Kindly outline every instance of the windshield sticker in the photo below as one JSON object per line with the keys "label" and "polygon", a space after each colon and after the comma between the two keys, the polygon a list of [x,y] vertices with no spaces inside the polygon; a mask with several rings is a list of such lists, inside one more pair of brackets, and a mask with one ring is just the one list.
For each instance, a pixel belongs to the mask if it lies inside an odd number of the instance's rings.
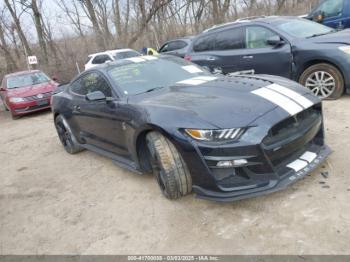
{"label": "windshield sticker", "polygon": [[314,105],[314,103],[308,99],[304,97],[298,93],[290,89],[280,85],[276,84],[271,84],[273,85],[266,86],[266,88],[273,90],[288,97],[296,102],[302,106],[306,109]]}
{"label": "windshield sticker", "polygon": [[186,66],[181,67],[188,72],[193,74],[198,73],[202,73],[203,71],[199,68],[193,65],[190,65]]}
{"label": "windshield sticker", "polygon": [[145,62],[146,60],[142,58],[138,57],[133,57],[125,59],[131,61],[135,63]]}
{"label": "windshield sticker", "polygon": [[158,58],[154,56],[144,56],[141,58],[148,60],[157,60]]}

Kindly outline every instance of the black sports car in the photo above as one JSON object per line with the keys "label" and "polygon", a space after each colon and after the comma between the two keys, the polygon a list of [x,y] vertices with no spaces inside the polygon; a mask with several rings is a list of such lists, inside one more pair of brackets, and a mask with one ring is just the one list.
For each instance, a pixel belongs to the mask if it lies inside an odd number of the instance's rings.
{"label": "black sports car", "polygon": [[304,176],[319,165],[329,155],[330,150],[324,143],[323,117],[321,101],[309,91],[295,82],[278,77],[268,76],[237,76],[231,77],[214,75],[191,63],[173,56],[145,56],[113,62],[85,71],[66,86],[64,91],[53,96],[52,107],[55,125],[60,139],[66,151],[73,154],[84,149],[88,149],[109,157],[119,164],[140,174],[153,172],[164,195],[171,199],[179,198],[193,191],[201,198],[222,201],[230,201],[259,195],[280,190]]}

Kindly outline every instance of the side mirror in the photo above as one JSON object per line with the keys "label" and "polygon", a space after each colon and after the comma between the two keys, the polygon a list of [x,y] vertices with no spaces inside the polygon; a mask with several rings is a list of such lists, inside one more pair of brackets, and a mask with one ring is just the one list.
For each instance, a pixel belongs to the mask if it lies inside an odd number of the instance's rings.
{"label": "side mirror", "polygon": [[268,39],[267,40],[267,44],[272,46],[277,47],[285,44],[285,41],[278,36],[276,35],[277,36],[273,36]]}
{"label": "side mirror", "polygon": [[102,100],[106,101],[107,99],[105,95],[105,94],[100,91],[95,91],[90,93],[85,96],[86,98],[86,100],[91,101],[104,101]]}
{"label": "side mirror", "polygon": [[315,12],[312,17],[312,20],[319,23],[322,23],[325,17],[325,13],[321,11],[317,11],[319,12]]}

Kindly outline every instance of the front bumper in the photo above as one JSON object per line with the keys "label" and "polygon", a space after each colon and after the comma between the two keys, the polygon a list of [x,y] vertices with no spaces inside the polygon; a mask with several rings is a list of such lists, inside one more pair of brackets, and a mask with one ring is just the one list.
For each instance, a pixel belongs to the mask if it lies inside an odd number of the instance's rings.
{"label": "front bumper", "polygon": [[48,109],[51,107],[50,101],[51,97],[47,97],[42,99],[33,101],[24,101],[26,102],[13,103],[9,104],[9,108],[11,112],[14,116],[18,116],[27,114],[43,110]]}
{"label": "front bumper", "polygon": [[262,186],[255,185],[255,187],[247,189],[236,187],[238,188],[232,188],[232,191],[223,192],[207,190],[198,186],[193,186],[193,190],[199,198],[223,202],[230,202],[235,200],[239,200],[263,195],[271,193],[285,189],[287,187],[291,184],[301,179],[314,170],[331,154],[331,149],[325,145],[321,147],[317,153],[317,157],[301,170],[297,172],[290,169],[287,173],[281,174],[272,174],[277,179],[271,179],[266,185]]}

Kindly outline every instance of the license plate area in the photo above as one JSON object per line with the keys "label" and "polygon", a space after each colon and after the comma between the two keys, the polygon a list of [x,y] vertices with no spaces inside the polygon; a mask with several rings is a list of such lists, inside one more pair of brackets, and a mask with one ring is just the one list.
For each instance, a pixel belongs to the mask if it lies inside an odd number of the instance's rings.
{"label": "license plate area", "polygon": [[42,106],[49,105],[49,101],[47,100],[40,100],[42,101],[37,101],[37,105],[40,106]]}

